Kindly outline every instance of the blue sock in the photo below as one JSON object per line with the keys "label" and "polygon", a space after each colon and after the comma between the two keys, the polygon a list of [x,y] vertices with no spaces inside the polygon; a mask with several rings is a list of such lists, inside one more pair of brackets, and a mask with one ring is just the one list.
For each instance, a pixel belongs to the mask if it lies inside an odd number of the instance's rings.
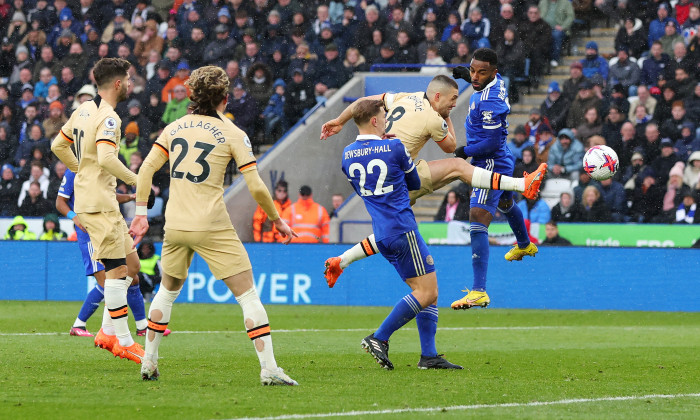
{"label": "blue sock", "polygon": [[415,317],[422,310],[421,306],[417,300],[411,293],[405,296],[396,304],[391,312],[383,322],[379,328],[374,334],[374,337],[382,341],[388,341],[391,335],[397,330]]}
{"label": "blue sock", "polygon": [[472,264],[474,277],[472,290],[479,291],[485,291],[489,254],[488,227],[482,224],[475,222],[470,222],[470,232],[472,252]]}
{"label": "blue sock", "polygon": [[129,287],[127,293],[127,301],[128,305],[131,309],[133,316],[136,321],[145,320],[146,316],[145,307],[142,293],[138,284]]}
{"label": "blue sock", "polygon": [[104,290],[98,283],[88,294],[79,312],[78,317],[81,321],[86,322],[92,315],[96,311],[104,297]]}
{"label": "blue sock", "polygon": [[421,348],[421,355],[427,357],[436,357],[437,353],[435,341],[438,319],[438,309],[436,305],[430,305],[416,315],[416,321],[419,333]]}
{"label": "blue sock", "polygon": [[530,243],[529,237],[522,212],[518,206],[514,202],[509,210],[501,210],[506,217],[511,228],[515,235],[519,248],[526,248]]}

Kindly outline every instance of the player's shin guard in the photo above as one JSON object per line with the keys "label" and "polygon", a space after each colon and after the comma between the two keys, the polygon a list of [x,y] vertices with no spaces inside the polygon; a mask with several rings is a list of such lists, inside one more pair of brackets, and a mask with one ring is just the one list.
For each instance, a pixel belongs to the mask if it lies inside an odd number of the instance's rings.
{"label": "player's shin guard", "polygon": [[379,328],[374,334],[374,337],[382,341],[388,341],[391,335],[397,330],[414,318],[417,314],[421,312],[422,308],[420,304],[413,294],[409,294],[405,296],[396,304],[391,312],[383,322]]}
{"label": "player's shin guard", "polygon": [[491,171],[486,170],[478,167],[474,167],[471,184],[473,187],[485,189],[499,190],[523,192],[525,189],[525,183],[524,178],[515,178],[507,176]]}
{"label": "player's shin guard", "polygon": [[255,289],[256,288],[252,288],[235,298],[243,310],[244,324],[248,335],[253,342],[262,369],[276,369],[277,365],[275,360],[270,332],[269,320],[266,312]]}
{"label": "player's shin guard", "polygon": [[470,225],[470,232],[472,251],[472,264],[474,277],[472,290],[485,292],[489,253],[488,228],[484,225],[473,221]]}
{"label": "player's shin guard", "polygon": [[378,253],[378,250],[374,234],[372,234],[346,251],[341,256],[340,268],[344,269],[354,262],[375,254]]}
{"label": "player's shin guard", "polygon": [[417,314],[416,317],[417,328],[418,328],[421,347],[421,355],[427,357],[436,357],[437,353],[435,341],[435,337],[437,329],[438,319],[438,309],[436,305],[430,305]]}
{"label": "player's shin guard", "polygon": [[121,346],[126,347],[132,346],[134,342],[129,330],[128,322],[127,291],[129,284],[126,279],[105,279],[104,293],[105,305],[107,308],[113,324],[115,332]]}
{"label": "player's shin guard", "polygon": [[[137,283],[136,285],[130,286],[127,291],[127,303],[132,312],[138,330],[143,330],[147,325],[146,315],[144,301],[139,285]],[[126,279],[129,285],[132,281],[132,278],[127,275]]]}
{"label": "player's shin guard", "polygon": [[519,247],[524,248],[529,245],[530,241],[522,212],[518,206],[513,202],[509,209],[499,209],[506,217],[511,228],[515,235]]}
{"label": "player's shin guard", "polygon": [[146,335],[145,350],[145,360],[157,362],[158,358],[158,350],[163,334],[167,328],[171,316],[172,308],[174,302],[180,293],[181,289],[174,291],[167,290],[162,284],[150,305],[148,321],[148,331]]}
{"label": "player's shin guard", "polygon": [[84,327],[88,319],[92,316],[99,306],[104,296],[104,289],[97,283],[94,288],[89,292],[81,308],[76,321],[73,326],[76,327]]}

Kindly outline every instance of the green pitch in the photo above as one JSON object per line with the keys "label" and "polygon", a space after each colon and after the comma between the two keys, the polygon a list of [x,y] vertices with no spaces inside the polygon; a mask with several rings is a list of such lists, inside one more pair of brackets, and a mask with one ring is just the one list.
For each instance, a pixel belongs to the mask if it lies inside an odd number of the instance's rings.
{"label": "green pitch", "polygon": [[[416,368],[420,349],[414,321],[391,337],[390,356],[397,369],[385,372],[360,347],[360,341],[377,327],[390,308],[295,306],[267,305],[278,363],[301,385],[297,387],[262,387],[259,382],[259,365],[251,344],[244,332],[240,309],[234,305],[177,304],[170,325],[174,333],[162,340],[159,382],[141,382],[138,365],[93,347],[91,339],[66,335],[79,309],[79,302],[0,302],[0,419],[87,418],[129,419],[134,418],[200,419],[254,417],[315,418],[314,414],[356,413],[348,418],[376,417],[397,419],[483,417],[516,418],[696,418],[700,415],[700,313],[542,311],[486,309],[455,312],[441,307],[437,349],[451,361],[466,366],[463,371],[421,371]],[[89,331],[98,331],[102,310],[88,322]]]}

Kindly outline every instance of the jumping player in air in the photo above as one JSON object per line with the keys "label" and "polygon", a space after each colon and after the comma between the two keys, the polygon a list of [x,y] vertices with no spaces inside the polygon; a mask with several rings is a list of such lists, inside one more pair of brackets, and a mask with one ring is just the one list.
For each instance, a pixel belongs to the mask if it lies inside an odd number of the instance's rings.
{"label": "jumping player in air", "polygon": [[[433,258],[419,232],[410,204],[408,191],[420,189],[421,184],[417,169],[408,151],[399,139],[382,139],[385,133],[385,118],[384,103],[380,100],[364,100],[353,108],[353,118],[359,130],[357,140],[343,149],[342,169],[356,192],[362,198],[371,217],[378,250],[395,268],[403,280],[413,291],[398,302],[376,332],[363,339],[361,344],[383,368],[390,370],[395,368],[389,358],[389,338],[393,333],[415,317],[418,328],[421,346],[421,356],[417,366],[421,369],[463,369],[458,365],[452,364],[437,353],[435,340],[438,318],[437,300],[438,287]],[[328,281],[330,287],[334,286],[334,281]]]}
{"label": "jumping player in air", "polygon": [[[394,135],[401,140],[412,159],[416,159],[419,152],[431,137],[445,153],[455,152],[456,141],[453,127],[449,115],[456,102],[458,95],[458,86],[455,81],[445,75],[438,75],[431,80],[425,92],[403,93],[375,95],[361,98],[351,104],[336,118],[325,123],[322,128],[321,139],[325,139],[340,132],[352,115],[355,106],[365,100],[381,100],[387,113],[386,132]],[[421,159],[415,162],[421,183],[420,188],[409,193],[412,205],[420,197],[430,193],[457,179],[470,184],[475,187],[517,191],[528,197],[536,197],[546,165],[542,165],[533,173],[523,178],[514,178],[500,174],[487,168],[476,168],[460,158],[447,158],[428,162]],[[378,252],[374,235],[371,235],[340,255],[326,260],[326,268],[324,274],[327,280],[336,281],[348,265]]]}
{"label": "jumping player in air", "polygon": [[[467,141],[467,146],[457,148],[455,155],[464,158],[472,157],[472,165],[502,174],[513,175],[515,159],[506,144],[507,136],[507,116],[510,112],[507,90],[504,81],[498,73],[497,55],[492,49],[480,48],[474,54],[467,75],[465,67],[455,69],[455,76],[462,74],[472,85],[475,91],[470,98],[469,112],[465,122]],[[475,306],[486,307],[491,301],[486,292],[486,283],[489,253],[488,228],[497,209],[506,216],[508,222],[516,237],[517,243],[505,256],[507,261],[520,260],[526,255],[534,256],[538,250],[535,244],[530,241],[522,213],[513,200],[513,193],[475,185],[471,197],[470,222],[470,230],[474,279],[472,289],[463,298],[451,303],[453,309],[468,309]],[[540,183],[546,173],[546,164],[542,164],[544,171],[537,174]]]}
{"label": "jumping player in air", "polygon": [[[75,198],[74,189],[74,182],[75,174],[67,168],[61,183],[56,201],[56,208],[64,216],[72,220],[76,228],[77,240],[81,253],[87,277],[93,276],[97,283],[88,294],[70,331],[71,336],[94,337],[86,328],[86,323],[99,306],[104,297],[104,285],[105,277],[104,266],[98,261],[92,260],[93,248],[89,236],[82,225],[78,216],[73,210]],[[140,290],[138,274],[140,265],[138,257],[134,253],[127,255],[127,275],[134,278],[127,292],[127,302],[134,316],[138,336],[145,336],[147,324],[143,295]],[[135,200],[135,194],[117,194],[117,200],[120,204]],[[171,330],[167,330],[165,335],[169,334]]]}
{"label": "jumping player in air", "polygon": [[139,171],[135,215],[130,230],[137,244],[147,231],[146,204],[154,173],[166,162],[170,163],[170,195],[165,217],[165,237],[162,250],[162,263],[163,273],[160,287],[150,307],[144,360],[141,369],[141,375],[144,380],[158,379],[158,352],[161,339],[170,320],[173,304],[182,289],[195,251],[203,258],[216,278],[222,280],[231,291],[242,309],[245,329],[255,348],[261,367],[260,378],[262,385],[299,385],[277,365],[274,355],[268,316],[254,287],[251,262],[232,224],[223,199],[223,182],[227,165],[233,158],[244,177],[252,196],[263,209],[281,236],[286,237],[288,244],[296,233],[280,218],[269,192],[260,178],[249,137],[222,114],[227,102],[229,87],[229,77],[220,67],[206,66],[194,71],[187,82],[191,92],[190,113],[169,124],[158,138]]}
{"label": "jumping player in air", "polygon": [[[105,266],[104,296],[106,312],[102,327],[95,338],[95,345],[110,351],[116,356],[140,363],[144,348],[133,340],[128,326],[127,291],[133,280],[127,273],[127,255],[133,254],[137,258],[128,229],[119,208],[115,193],[117,177],[130,185],[136,185],[136,175],[119,161],[118,156],[121,135],[120,130],[121,122],[113,107],[126,98],[129,82],[128,70],[131,65],[127,60],[116,58],[103,58],[96,63],[93,72],[98,88],[98,94],[95,98],[80,105],[73,113],[52,144],[52,151],[75,174],[75,212],[88,233],[94,249],[92,258]],[[75,149],[75,153],[70,149],[71,144]]]}

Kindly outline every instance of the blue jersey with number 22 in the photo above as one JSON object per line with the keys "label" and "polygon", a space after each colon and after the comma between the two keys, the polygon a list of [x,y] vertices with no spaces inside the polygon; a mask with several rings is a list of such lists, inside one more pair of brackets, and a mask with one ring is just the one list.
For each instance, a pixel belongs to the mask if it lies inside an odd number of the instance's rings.
{"label": "blue jersey with number 22", "polygon": [[415,217],[410,206],[408,190],[419,189],[420,181],[414,163],[399,139],[389,139],[385,140],[373,135],[359,135],[356,141],[344,148],[342,163],[342,169],[357,194],[361,196],[371,217],[376,241],[417,229]]}

